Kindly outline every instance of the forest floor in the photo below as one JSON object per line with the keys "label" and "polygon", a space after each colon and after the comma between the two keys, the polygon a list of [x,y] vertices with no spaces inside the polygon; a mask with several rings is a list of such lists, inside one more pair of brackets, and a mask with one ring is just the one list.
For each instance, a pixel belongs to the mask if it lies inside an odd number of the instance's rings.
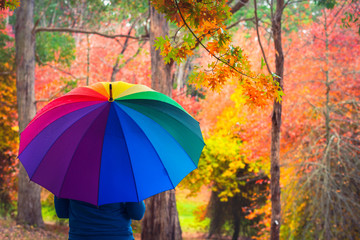
{"label": "forest floor", "polygon": [[0,219],[0,239],[5,240],[59,240],[63,240],[67,239],[68,230],[68,226],[63,226],[51,223],[45,223],[45,226],[42,228],[37,228],[32,226],[28,226],[18,225],[16,223],[13,219],[8,218],[6,219]]}
{"label": "forest floor", "polygon": [[[39,228],[30,226],[17,225],[15,220],[10,218],[0,218],[0,239],[3,240],[67,240],[69,227],[68,229],[67,223],[62,225],[53,221],[55,219],[50,219],[46,216],[53,213],[45,213],[50,209],[43,206],[43,213],[45,224],[43,228]],[[206,204],[210,196],[209,191],[205,188],[195,197],[190,197],[186,196],[190,193],[186,190],[176,190],[177,205],[180,223],[181,223],[183,240],[193,240],[205,239],[206,227],[208,225],[208,221],[199,222],[194,213],[198,208]],[[137,228],[141,226],[140,222],[136,221],[133,225],[134,231],[134,236],[136,240],[140,240],[140,234]]]}
{"label": "forest floor", "polygon": [[[62,226],[57,224],[46,222],[44,228],[38,228],[29,226],[17,225],[15,221],[11,219],[0,219],[0,239],[3,240],[66,240],[68,235],[68,226]],[[201,239],[205,239],[204,233],[197,233],[191,232],[193,233],[183,233],[183,240]],[[135,239],[140,240],[140,233],[134,233]]]}

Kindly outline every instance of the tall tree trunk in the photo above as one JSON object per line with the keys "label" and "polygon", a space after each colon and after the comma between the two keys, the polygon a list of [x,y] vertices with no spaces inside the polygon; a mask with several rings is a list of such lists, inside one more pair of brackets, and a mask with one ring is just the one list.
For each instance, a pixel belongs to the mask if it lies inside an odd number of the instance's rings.
{"label": "tall tree trunk", "polygon": [[[324,9],[324,22],[325,44],[325,64],[326,62],[325,78],[326,94],[325,109],[324,113],[325,117],[325,129],[326,145],[325,152],[326,156],[324,165],[325,165],[328,172],[331,172],[331,155],[328,150],[331,146],[330,137],[331,139],[331,130],[330,125],[331,121],[330,114],[330,94],[332,82],[330,78],[329,71],[329,39],[328,24],[326,12]],[[323,208],[325,213],[324,216],[324,224],[323,228],[324,234],[324,239],[329,240],[333,237],[331,229],[331,211],[332,206],[330,197],[326,194],[322,194],[322,198],[321,200],[324,204]],[[323,181],[323,185],[325,189],[331,189],[331,177],[329,180],[329,175],[325,173]]]}
{"label": "tall tree trunk", "polygon": [[151,64],[151,74],[152,88],[155,90],[165,94],[171,97],[172,89],[171,69],[173,64],[173,62],[165,65],[163,58],[160,54],[160,50],[155,50],[154,46],[156,38],[160,37],[160,36],[164,37],[168,35],[169,29],[168,24],[165,19],[163,14],[159,14],[154,8],[155,7],[150,6],[150,42]]}
{"label": "tall tree trunk", "polygon": [[[176,206],[175,191],[172,190],[161,193],[146,200],[146,210],[142,225],[142,232],[141,236],[143,240],[175,240],[182,239],[181,234],[181,230]],[[160,54],[160,52],[155,50],[154,43],[157,37],[168,35],[168,25],[163,15],[157,13],[154,8],[150,5],[150,40],[152,88],[169,96],[171,96],[172,87],[171,72],[172,63],[165,65],[163,59]]]}
{"label": "tall tree trunk", "polygon": [[89,86],[90,80],[90,49],[91,51],[90,44],[90,38],[88,33],[86,37],[87,37],[87,67],[86,82],[86,86]]}
{"label": "tall tree trunk", "polygon": [[[19,132],[23,131],[26,126],[36,114],[35,93],[34,87],[35,79],[35,35],[32,31],[34,27],[33,16],[34,4],[34,0],[22,0],[19,7],[16,11],[15,41],[16,43],[16,74],[17,94],[18,110]],[[39,226],[43,226],[43,221],[41,213],[40,193],[41,189],[37,184],[30,182],[27,174],[23,166],[21,164],[19,174],[18,197],[18,209],[17,222],[23,224],[29,224]]]}
{"label": "tall tree trunk", "polygon": [[234,213],[233,222],[234,220],[234,231],[232,236],[232,240],[237,240],[239,236],[240,232],[240,218],[237,213]]}
{"label": "tall tree trunk", "polygon": [[[281,191],[280,186],[280,129],[281,125],[282,103],[274,101],[273,107],[272,118],[271,143],[271,185],[270,183],[271,193],[272,212],[271,221],[271,240],[278,240],[280,234],[281,212],[281,206],[280,195]],[[284,0],[277,0],[275,15],[272,19],[272,29],[274,41],[276,55],[275,62],[276,72],[275,72],[278,77],[276,77],[276,81],[278,81],[281,88],[283,89],[284,56],[283,55],[281,32],[281,24],[282,16],[284,5]]]}

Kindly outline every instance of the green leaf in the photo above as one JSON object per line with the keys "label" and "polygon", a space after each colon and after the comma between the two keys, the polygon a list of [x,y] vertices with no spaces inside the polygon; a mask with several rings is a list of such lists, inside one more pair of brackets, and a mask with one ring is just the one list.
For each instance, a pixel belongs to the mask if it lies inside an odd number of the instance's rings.
{"label": "green leaf", "polygon": [[261,59],[261,71],[265,65],[265,62],[262,56]]}
{"label": "green leaf", "polygon": [[167,40],[166,41],[166,37],[168,40],[168,36],[165,37],[165,38],[161,36],[156,38],[154,46],[155,46],[156,50],[160,49],[163,50],[164,48],[164,46]]}
{"label": "green leaf", "polygon": [[195,45],[196,44],[196,40],[195,39],[191,33],[186,34],[183,38],[184,42],[186,42],[191,46]]}
{"label": "green leaf", "polygon": [[70,66],[73,60],[75,60],[75,52],[76,48],[75,41],[71,34],[56,32],[41,32],[36,35],[36,52],[42,62],[44,63],[56,61],[61,64],[66,66]]}

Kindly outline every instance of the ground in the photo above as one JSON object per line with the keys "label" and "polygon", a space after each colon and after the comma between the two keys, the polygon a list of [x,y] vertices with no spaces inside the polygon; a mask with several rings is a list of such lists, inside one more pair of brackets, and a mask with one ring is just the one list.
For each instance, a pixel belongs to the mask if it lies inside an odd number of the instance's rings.
{"label": "ground", "polygon": [[[196,217],[194,213],[198,208],[200,206],[204,205],[208,200],[210,193],[208,189],[203,190],[195,197],[190,197],[186,196],[190,193],[186,190],[178,190],[177,188],[176,194],[179,217],[183,233],[183,239],[186,240],[205,239],[206,229],[209,221],[199,221]],[[68,234],[68,226],[56,224],[52,221],[46,221],[52,218],[47,217],[44,228],[39,228],[28,226],[17,225],[13,219],[7,218],[8,219],[0,218],[0,239],[3,240],[67,240]],[[46,213],[49,211],[49,207],[43,207],[43,216],[47,216],[52,213]],[[140,240],[140,233],[136,232],[134,234],[136,240]],[[46,199],[47,195],[43,198]],[[141,224],[137,223],[135,224],[139,225]]]}
{"label": "ground", "polygon": [[0,219],[0,239],[5,240],[45,240],[63,240],[67,239],[68,227],[66,226],[61,226],[49,223],[45,224],[44,228],[37,228],[28,226],[26,227],[21,225],[17,225],[15,221],[10,219]]}
{"label": "ground", "polygon": [[[54,224],[50,223],[46,223],[44,228],[26,227],[20,225],[16,225],[16,221],[9,219],[0,219],[0,239],[3,240],[63,240],[67,240],[68,226],[61,226]],[[183,240],[200,239],[205,239],[203,233],[183,233]],[[140,240],[140,236],[139,232],[134,234],[136,240]]]}

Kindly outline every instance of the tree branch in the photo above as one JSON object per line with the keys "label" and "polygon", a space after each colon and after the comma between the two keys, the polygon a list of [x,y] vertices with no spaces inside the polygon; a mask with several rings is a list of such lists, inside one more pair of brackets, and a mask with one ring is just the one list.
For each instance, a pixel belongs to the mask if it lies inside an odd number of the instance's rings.
{"label": "tree branch", "polygon": [[257,4],[256,0],[254,0],[254,5],[255,21],[256,29],[258,40],[262,53],[262,55],[263,55],[266,66],[269,73],[270,74],[272,74],[272,70],[271,72],[265,53],[261,42],[259,31],[258,21],[257,10]]}
{"label": "tree branch", "polygon": [[74,79],[83,79],[86,77],[80,78],[79,78],[75,76],[71,73],[55,66],[47,63],[42,62],[40,58],[36,53],[35,56],[35,57],[38,62],[42,65],[45,65],[50,67],[56,70],[66,74],[70,76]]}
{"label": "tree branch", "polygon": [[145,45],[146,41],[144,41],[138,48],[135,54],[129,58],[119,66],[119,58],[117,58],[116,62],[112,69],[113,69],[111,76],[111,80],[109,81],[114,82],[116,79],[116,75],[120,70],[122,68],[136,57],[140,52],[143,46]]}
{"label": "tree branch", "polygon": [[230,65],[225,61],[222,59],[221,59],[214,54],[208,49],[206,47],[196,35],[192,30],[188,24],[185,20],[180,9],[178,5],[177,0],[174,0],[174,1],[179,12],[179,14],[182,19],[184,23],[191,33],[195,38],[197,41],[208,53],[221,62],[225,64],[234,70],[238,73],[244,76],[254,79],[254,78],[243,73],[239,71],[234,67]]}
{"label": "tree branch", "polygon": [[46,99],[45,98],[39,99],[35,101],[36,103],[43,102],[48,102],[52,100],[65,89],[69,86],[69,83],[68,83],[64,86],[60,87],[58,91],[54,93]]}
{"label": "tree branch", "polygon": [[39,28],[35,28],[35,33],[40,32],[65,32],[78,33],[89,34],[93,34],[108,38],[113,38],[111,39],[118,38],[123,38],[139,40],[140,41],[147,40],[149,39],[149,35],[142,35],[138,37],[122,34],[116,34],[112,35],[96,31],[79,29],[74,28],[58,27],[37,27]]}
{"label": "tree branch", "polygon": [[234,23],[228,26],[226,26],[226,29],[230,29],[235,26],[241,22],[246,21],[251,21],[255,19],[255,17],[251,17],[253,18],[248,18],[240,19]]}
{"label": "tree branch", "polygon": [[233,14],[238,11],[247,4],[249,0],[241,0],[233,6],[230,11],[232,14]]}

